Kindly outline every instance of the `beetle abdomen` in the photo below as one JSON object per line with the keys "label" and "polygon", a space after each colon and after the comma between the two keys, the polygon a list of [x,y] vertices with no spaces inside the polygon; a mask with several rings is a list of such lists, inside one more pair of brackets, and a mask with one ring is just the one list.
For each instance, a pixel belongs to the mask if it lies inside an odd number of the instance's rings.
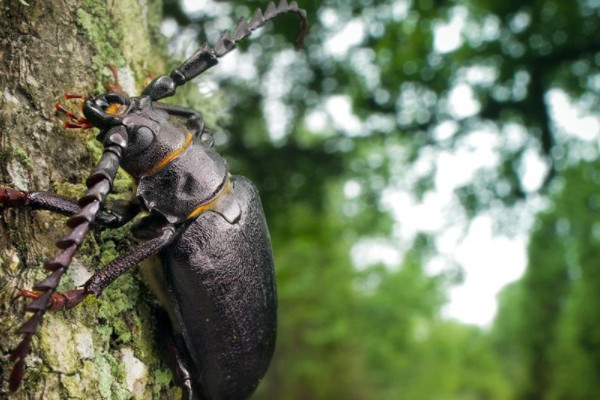
{"label": "beetle abdomen", "polygon": [[200,386],[201,393],[209,400],[242,400],[249,397],[266,371],[274,349],[276,333],[276,309],[277,305],[272,253],[269,236],[258,194],[250,182],[244,178],[233,177],[233,194],[241,209],[241,218],[232,224],[216,212],[210,211],[202,213],[165,253],[168,257],[164,260],[165,274],[178,321],[174,321],[175,330],[180,332],[187,346],[186,353],[192,361],[193,380]]}

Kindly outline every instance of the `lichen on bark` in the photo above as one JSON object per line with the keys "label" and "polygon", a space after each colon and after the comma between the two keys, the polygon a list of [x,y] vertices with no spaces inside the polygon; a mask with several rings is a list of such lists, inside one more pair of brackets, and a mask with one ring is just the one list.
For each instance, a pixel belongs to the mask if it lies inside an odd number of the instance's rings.
{"label": "lichen on bark", "polygon": [[[90,95],[104,90],[103,85],[111,76],[105,64],[115,64],[123,76],[125,89],[139,93],[150,72],[167,70],[159,32],[161,3],[155,0],[131,0],[99,2],[88,0],[36,1],[2,0],[0,4],[0,184],[24,190],[46,190],[77,198],[84,190],[84,181],[99,157],[100,149],[94,138],[95,131],[67,130],[55,114],[54,105],[67,92]],[[153,325],[153,299],[135,273],[121,277],[98,298],[89,298],[73,310],[47,313],[38,334],[34,337],[31,354],[28,358],[26,376],[21,387],[11,399],[169,399],[178,397],[178,389],[174,388]],[[29,288],[47,275],[42,263],[57,253],[54,243],[65,231],[64,218],[47,212],[10,209],[0,212],[0,365],[3,380],[0,386],[0,399],[8,396],[7,380],[11,366],[8,356],[20,339],[14,332],[25,319],[24,301],[14,299],[17,287]],[[58,289],[67,290],[81,284],[95,271],[134,243],[126,228],[114,231],[95,231],[89,235]],[[130,196],[134,184],[122,173],[114,186],[117,197]]]}

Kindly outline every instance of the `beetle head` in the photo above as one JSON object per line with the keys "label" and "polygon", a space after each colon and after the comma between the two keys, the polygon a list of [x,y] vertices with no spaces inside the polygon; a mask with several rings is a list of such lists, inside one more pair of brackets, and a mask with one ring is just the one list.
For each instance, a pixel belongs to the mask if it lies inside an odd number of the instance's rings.
{"label": "beetle head", "polygon": [[124,115],[126,115],[130,105],[129,99],[122,94],[113,92],[111,93],[103,94],[85,101],[83,109],[83,114],[89,123],[102,130],[108,129],[114,126],[122,124]]}

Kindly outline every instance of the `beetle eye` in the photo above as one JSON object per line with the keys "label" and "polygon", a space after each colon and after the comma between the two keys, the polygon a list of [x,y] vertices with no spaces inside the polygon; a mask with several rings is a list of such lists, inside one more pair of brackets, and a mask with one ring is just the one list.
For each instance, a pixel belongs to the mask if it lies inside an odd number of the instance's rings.
{"label": "beetle eye", "polygon": [[102,99],[97,99],[96,101],[96,105],[102,109],[102,110],[106,110],[109,106],[109,104],[105,101]]}

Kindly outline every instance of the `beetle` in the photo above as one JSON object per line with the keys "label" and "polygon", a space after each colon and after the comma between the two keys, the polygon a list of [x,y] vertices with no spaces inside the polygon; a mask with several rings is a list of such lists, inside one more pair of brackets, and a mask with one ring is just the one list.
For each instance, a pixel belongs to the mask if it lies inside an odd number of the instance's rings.
{"label": "beetle", "polygon": [[[282,0],[277,6],[271,1],[264,12],[257,9],[250,21],[241,18],[233,34],[225,32],[213,47],[205,45],[169,74],[156,77],[137,98],[115,91],[84,99],[82,119],[58,106],[72,121],[66,125],[72,128],[99,128],[97,138],[103,145],[104,151],[96,167],[86,180],[87,192],[77,201],[46,192],[24,192],[0,185],[0,209],[20,207],[53,211],[69,216],[66,224],[70,231],[57,242],[58,254],[44,264],[51,273],[47,278],[33,286],[33,291],[21,290],[21,296],[33,299],[25,308],[33,315],[16,331],[23,338],[10,357],[15,363],[9,379],[9,390],[17,390],[24,375],[25,359],[29,353],[31,340],[46,311],[74,307],[90,295],[97,296],[118,277],[149,257],[157,254],[162,265],[151,273],[162,286],[155,288],[170,322],[166,344],[172,351],[175,378],[182,388],[185,399],[218,400],[244,400],[251,395],[268,368],[275,346],[277,301],[273,258],[269,235],[258,193],[250,181],[240,176],[231,175],[224,160],[213,148],[212,134],[205,126],[201,114],[191,109],[159,102],[165,98],[173,96],[178,88],[218,63],[218,59],[234,49],[237,43],[270,20],[286,12],[299,16],[300,26],[297,48],[301,47],[307,27],[306,12],[295,3]],[[116,228],[131,222],[141,212],[148,213],[134,224],[131,230],[140,243],[115,259],[94,275],[80,288],[60,293],[55,290],[86,235],[93,226]],[[108,210],[104,205],[119,166],[137,181],[136,198],[121,209]]]}

